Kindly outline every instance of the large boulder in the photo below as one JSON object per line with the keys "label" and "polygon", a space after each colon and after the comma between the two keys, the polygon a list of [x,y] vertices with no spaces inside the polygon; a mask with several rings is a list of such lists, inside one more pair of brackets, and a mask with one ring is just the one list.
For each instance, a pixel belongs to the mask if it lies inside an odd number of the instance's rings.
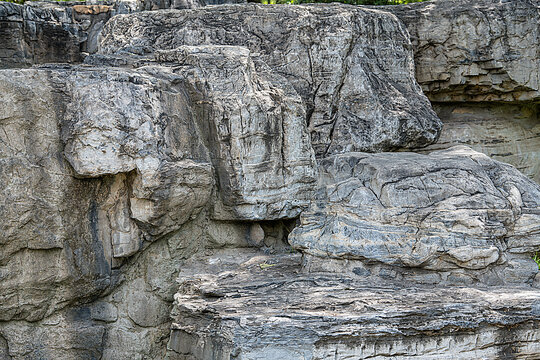
{"label": "large boulder", "polygon": [[305,113],[300,97],[283,79],[268,72],[256,72],[250,51],[244,47],[222,46],[183,46],[174,50],[157,52],[158,61],[176,66],[175,71],[185,84],[204,137],[204,141],[210,150],[213,163],[217,173],[219,191],[213,210],[213,217],[224,220],[271,220],[297,217],[302,209],[306,207],[316,183],[317,168],[306,127]]}
{"label": "large boulder", "polygon": [[289,236],[290,243],[297,249],[316,257],[353,260],[359,264],[355,271],[362,276],[388,276],[390,268],[395,278],[434,282],[465,283],[481,282],[491,284],[522,282],[531,284],[539,269],[531,258],[540,245],[540,186],[528,179],[511,166],[494,161],[482,154],[462,146],[425,155],[410,153],[387,153],[375,154],[357,153],[337,155],[321,161],[321,170],[324,184],[318,198],[313,201],[310,209],[302,214],[300,224]]}
{"label": "large boulder", "polygon": [[437,139],[441,125],[415,80],[412,51],[406,30],[394,16],[384,12],[343,5],[299,6],[284,6],[268,7],[253,4],[212,7],[181,11],[148,12],[112,18],[103,29],[100,54],[147,54],[161,49],[170,50],[182,45],[231,45],[248,47],[258,69],[269,68],[289,81],[301,97],[305,105],[307,121],[315,153],[320,156],[349,151],[378,151],[426,146]]}

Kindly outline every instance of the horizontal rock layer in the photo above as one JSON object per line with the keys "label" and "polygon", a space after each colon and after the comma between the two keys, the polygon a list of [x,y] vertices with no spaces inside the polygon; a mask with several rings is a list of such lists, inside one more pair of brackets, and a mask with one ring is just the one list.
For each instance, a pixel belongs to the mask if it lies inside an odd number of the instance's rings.
{"label": "horizontal rock layer", "polygon": [[229,359],[233,357],[244,359],[363,359],[367,358],[422,359],[450,358],[454,359],[497,358],[533,359],[540,351],[539,309],[540,293],[522,288],[441,288],[405,287],[387,284],[381,287],[352,278],[345,274],[317,273],[302,273],[299,254],[270,255],[254,252],[235,252],[219,252],[208,258],[193,260],[190,271],[180,272],[180,290],[175,296],[172,331],[168,346],[170,359]]}
{"label": "horizontal rock layer", "polygon": [[444,125],[439,139],[436,143],[421,150],[421,152],[429,152],[450,147],[459,144],[464,144],[497,160],[511,164],[534,181],[540,184],[540,122],[538,105],[530,104],[515,104],[485,103],[481,104],[469,103],[435,103],[434,109],[442,120]]}
{"label": "horizontal rock layer", "polygon": [[540,59],[538,55],[540,47],[540,5],[534,0],[502,1],[478,0],[471,7],[471,2],[464,0],[448,0],[384,8],[398,16],[406,25],[413,45],[416,69],[416,78],[431,101],[441,102],[458,101],[526,101],[537,100],[540,96]]}

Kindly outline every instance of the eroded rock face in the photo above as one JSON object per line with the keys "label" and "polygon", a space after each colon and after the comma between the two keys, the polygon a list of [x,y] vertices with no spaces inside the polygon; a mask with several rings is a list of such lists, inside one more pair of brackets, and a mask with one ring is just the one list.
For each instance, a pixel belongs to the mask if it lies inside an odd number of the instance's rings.
{"label": "eroded rock face", "polygon": [[414,4],[403,6],[384,8],[398,16],[407,26],[413,45],[417,79],[444,125],[439,141],[425,151],[446,148],[458,144],[465,144],[498,160],[510,163],[534,180],[540,183],[540,137],[538,112],[540,68],[539,49],[540,30],[538,24],[540,17],[540,7],[537,1],[475,1],[474,6],[467,0],[449,0]]}
{"label": "eroded rock face", "polygon": [[203,46],[197,47],[183,46],[175,50],[158,52],[158,60],[182,65],[175,73],[184,77],[192,100],[195,105],[199,123],[205,134],[205,142],[209,147],[219,181],[219,195],[214,208],[214,217],[223,220],[269,220],[297,217],[310,198],[316,181],[317,171],[313,152],[306,129],[305,112],[300,98],[291,87],[279,86],[283,81],[269,73],[259,74],[255,69],[249,50],[243,47],[221,46]]}
{"label": "eroded rock face", "polygon": [[64,83],[73,101],[67,104],[61,133],[65,144],[64,154],[79,177],[96,177],[132,172],[129,176],[129,199],[123,208],[126,215],[113,228],[118,229],[115,242],[125,244],[126,250],[119,250],[119,254],[128,256],[139,249],[138,243],[126,245],[134,239],[133,232],[137,227],[133,221],[151,237],[157,237],[178,229],[181,225],[199,212],[206,204],[211,194],[214,181],[207,149],[202,142],[200,132],[194,122],[188,98],[172,86],[170,80],[152,76],[145,72],[118,70],[103,71],[96,69],[79,69],[74,71],[58,72],[58,81]]}
{"label": "eroded rock face", "polygon": [[[294,229],[289,239],[294,247],[314,256],[354,260],[367,266],[357,268],[364,275],[375,275],[388,272],[388,266],[380,269],[376,265],[390,265],[395,272],[394,277],[411,276],[398,273],[404,268],[415,274],[412,269],[433,270],[439,282],[482,282],[490,284],[520,282],[531,283],[538,270],[525,253],[532,253],[540,244],[539,230],[540,218],[540,186],[529,180],[512,167],[495,161],[466,147],[456,147],[426,155],[410,153],[346,154],[327,158],[321,162],[323,178],[327,185],[321,190],[320,198],[313,201],[310,209],[302,214],[300,226]],[[435,276],[420,272],[417,276]],[[368,269],[373,264],[376,270]]]}
{"label": "eroded rock face", "polygon": [[127,52],[142,54],[161,49],[173,49],[182,45],[231,45],[247,47],[251,52],[258,70],[267,68],[289,80],[304,102],[309,130],[316,155],[321,156],[348,151],[382,151],[401,147],[410,148],[425,146],[437,140],[441,125],[414,79],[411,47],[404,28],[395,18],[384,12],[340,5],[280,7],[268,7],[253,5],[204,8],[190,11],[153,12],[116,17],[106,25],[102,34],[101,52],[107,54],[121,54]]}
{"label": "eroded rock face", "polygon": [[61,156],[62,148],[59,126],[62,116],[57,104],[65,100],[62,93],[51,88],[45,72],[36,70],[13,71],[0,71],[0,87],[3,95],[0,104],[0,163],[0,180],[2,194],[0,201],[0,215],[3,219],[0,225],[0,264],[2,273],[0,311],[1,320],[24,319],[35,321],[69,304],[75,299],[97,295],[111,284],[110,244],[104,244],[97,235],[98,198],[105,193],[110,185],[110,181],[80,180],[75,179],[69,165]]}
{"label": "eroded rock face", "polygon": [[[540,287],[540,276],[531,255],[539,248],[539,188],[512,168],[463,147],[426,156],[412,153],[353,153],[349,151],[423,146],[436,140],[441,126],[413,77],[411,45],[402,23],[383,11],[338,5],[269,7],[248,5],[138,14],[115,18],[105,29],[101,53],[87,56],[84,65],[47,65],[24,70],[0,70],[0,304],[0,359],[230,359],[360,358],[364,357],[531,358],[538,354],[538,295],[530,287]],[[35,5],[44,15],[41,28],[53,21],[55,28],[74,29],[80,52],[93,52],[103,19],[115,12],[135,12],[143,8],[198,7],[198,1],[127,1],[69,6]],[[25,53],[20,63],[0,66],[17,67],[64,58]],[[29,16],[8,23],[26,34]],[[0,44],[16,40],[5,48],[24,50],[22,39],[2,38]],[[437,104],[441,114],[460,109],[462,104]],[[299,215],[301,220],[290,239],[302,254],[285,242]],[[511,288],[472,288],[477,283],[490,285],[513,284]],[[524,133],[516,148],[535,145]],[[519,124],[534,129],[533,114]],[[5,5],[17,11],[31,11],[29,6]],[[484,108],[483,120],[499,111]],[[441,141],[450,146],[458,135],[451,135]],[[499,119],[496,126],[508,130]]]}
{"label": "eroded rock face", "polygon": [[538,24],[540,17],[540,6],[537,1],[526,0],[501,2],[485,0],[476,1],[472,7],[470,1],[459,0],[451,0],[385,8],[398,16],[407,25],[415,52],[416,78],[431,101],[525,101],[538,99],[540,95],[540,59],[538,55],[540,41],[540,31]]}
{"label": "eroded rock face", "polygon": [[97,37],[103,25],[110,17],[114,10],[112,6],[106,5],[88,5],[62,6],[61,4],[40,2],[35,4],[29,2],[24,5],[2,2],[0,6],[0,68],[10,68],[29,67],[35,64],[54,62],[78,63],[82,61],[83,57],[82,52],[95,52],[97,47]]}
{"label": "eroded rock face", "polygon": [[[419,359],[449,358],[456,359],[513,357],[526,359],[535,356],[540,350],[538,336],[540,293],[519,287],[482,289],[462,287],[458,288],[425,287],[405,288],[398,284],[387,283],[379,287],[343,272],[339,275],[326,273],[303,273],[299,254],[285,254],[267,255],[255,252],[217,252],[210,257],[194,259],[190,266],[194,271],[181,272],[179,276],[180,290],[175,296],[172,331],[168,346],[168,359],[229,359],[234,356],[243,359],[364,359],[368,358]],[[512,307],[512,313],[499,310]]]}
{"label": "eroded rock face", "polygon": [[540,184],[540,122],[538,105],[527,103],[504,104],[498,103],[435,103],[434,108],[444,123],[439,140],[434,144],[422,149],[422,152],[429,152],[450,147],[459,144],[464,144],[497,160],[511,164],[534,181]]}
{"label": "eroded rock face", "polygon": [[[299,98],[291,88],[285,91],[258,77],[246,49],[226,47],[186,47],[160,56],[176,57],[176,72],[172,65],[162,66],[155,62],[137,70],[55,66],[24,70],[5,70],[0,72],[3,93],[2,114],[3,167],[1,180],[4,191],[2,207],[2,265],[5,269],[2,320],[19,319],[37,320],[76,300],[95,296],[110,286],[113,269],[121,265],[121,259],[134,255],[148,243],[175,232],[206,208],[214,209],[214,218],[248,220],[270,220],[295,217],[306,206],[316,180],[316,167]],[[37,257],[44,260],[45,267],[36,267],[33,263]],[[215,190],[215,165],[220,184]],[[231,73],[221,73],[216,69],[229,67]],[[252,241],[246,231],[246,241]]]}

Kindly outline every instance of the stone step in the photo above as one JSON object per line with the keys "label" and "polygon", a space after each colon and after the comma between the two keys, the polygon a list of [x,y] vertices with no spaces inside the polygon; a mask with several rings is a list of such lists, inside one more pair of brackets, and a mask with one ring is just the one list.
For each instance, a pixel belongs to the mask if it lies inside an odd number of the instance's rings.
{"label": "stone step", "polygon": [[351,274],[307,273],[302,266],[302,255],[298,253],[267,254],[253,250],[235,250],[221,251],[186,264],[179,277],[180,289],[175,296],[171,337],[168,347],[170,359],[313,359],[486,359],[538,359],[540,355],[540,292],[530,287],[480,287],[404,286],[397,283],[370,283]]}

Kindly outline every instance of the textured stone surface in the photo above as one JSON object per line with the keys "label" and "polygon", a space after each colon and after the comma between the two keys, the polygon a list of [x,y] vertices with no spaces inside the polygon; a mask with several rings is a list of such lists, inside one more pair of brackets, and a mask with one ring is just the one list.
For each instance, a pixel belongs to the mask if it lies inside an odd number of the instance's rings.
{"label": "textured stone surface", "polygon": [[398,272],[394,277],[402,276],[411,277],[409,273],[403,275],[398,273],[404,267],[414,274],[414,269],[433,270],[434,274],[419,272],[418,277],[438,278],[440,282],[480,282],[491,284],[522,282],[531,283],[538,270],[531,257],[540,245],[540,186],[525,177],[509,165],[497,162],[464,146],[457,147],[425,155],[410,153],[384,153],[371,155],[363,153],[337,155],[321,161],[324,185],[318,199],[314,200],[309,210],[301,214],[301,224],[289,235],[289,241],[296,248],[315,256],[358,260],[368,268],[357,268],[370,276],[386,276],[389,267],[379,265],[389,265]]}
{"label": "textured stone surface", "polygon": [[[135,225],[129,225],[129,215],[151,236],[163,235],[175,229],[198,213],[209,199],[213,185],[213,175],[207,151],[200,138],[200,133],[193,120],[188,99],[167,80],[152,76],[145,72],[90,69],[81,68],[74,71],[57,72],[58,82],[64,83],[73,99],[67,106],[63,124],[64,153],[78,176],[91,177],[129,173],[131,191],[123,220],[119,220],[116,226],[118,241],[122,243],[133,241],[132,229]],[[134,251],[127,251],[124,255],[131,255]]]}
{"label": "textured stone surface", "polygon": [[404,287],[389,283],[380,287],[344,274],[316,273],[306,274],[302,272],[299,254],[277,255],[265,255],[260,252],[219,252],[210,257],[196,260],[179,276],[180,290],[175,296],[172,331],[169,343],[169,359],[229,359],[233,357],[244,359],[355,359],[376,358],[407,359],[437,359],[441,358],[464,359],[478,358],[489,359],[501,358],[534,359],[540,351],[540,315],[539,311],[540,293],[526,288],[444,288]]}
{"label": "textured stone surface", "polygon": [[538,105],[531,104],[469,103],[435,103],[434,108],[444,124],[439,140],[434,144],[422,149],[422,152],[429,152],[450,147],[459,144],[464,144],[491,157],[496,160],[508,163],[514,166],[523,173],[540,184],[540,122]]}
{"label": "textured stone surface", "polygon": [[57,105],[66,100],[60,92],[51,88],[43,71],[32,70],[2,70],[0,74],[0,85],[2,96],[0,103],[0,182],[1,186],[0,207],[1,222],[0,227],[0,274],[0,316],[1,320],[20,319],[37,320],[67,305],[75,299],[96,295],[107,287],[111,281],[110,245],[104,244],[97,235],[97,199],[105,193],[110,185],[110,181],[76,180],[69,165],[61,156],[62,146],[60,132],[61,110]]}
{"label": "textured stone surface", "polygon": [[120,54],[127,52],[142,54],[161,49],[173,49],[182,45],[198,45],[202,44],[243,46],[250,50],[258,68],[269,69],[289,80],[304,102],[308,126],[316,154],[320,156],[347,151],[376,151],[423,146],[436,141],[441,125],[414,79],[411,47],[405,30],[395,18],[384,12],[335,4],[316,6],[288,6],[266,7],[258,5],[242,5],[204,8],[187,11],[151,12],[116,17],[107,23],[102,33],[101,53]]}
{"label": "textured stone surface", "polygon": [[45,3],[21,5],[3,2],[0,5],[0,68],[27,67],[35,63],[56,62],[77,62],[81,61],[80,50],[80,45],[83,35],[78,26],[74,24],[71,8]]}
{"label": "textured stone surface", "polygon": [[[39,319],[74,300],[96,295],[109,286],[112,268],[119,266],[117,258],[129,257],[144,247],[144,243],[176,231],[206,206],[214,187],[214,172],[210,161],[216,164],[220,183],[216,199],[232,199],[233,205],[218,200],[222,215],[226,204],[230,206],[227,218],[257,220],[295,217],[306,204],[317,173],[298,97],[286,97],[282,91],[256,76],[246,49],[188,48],[162,55],[187,56],[181,73],[174,75],[169,67],[154,65],[141,70],[101,69],[86,67],[54,67],[26,70],[4,70],[0,72],[3,94],[2,103],[2,186],[4,195],[0,209],[5,220],[2,224],[3,308],[3,321],[15,318]],[[224,74],[215,69],[228,66],[237,73]],[[196,107],[197,99],[204,99],[214,106]],[[31,263],[38,257],[47,265],[38,269]],[[208,139],[209,129],[220,138],[219,142]],[[197,88],[206,82],[212,82],[213,89]],[[238,99],[235,106],[228,105],[229,99]],[[206,114],[195,121],[193,113]]]}
{"label": "textured stone surface", "polygon": [[538,25],[540,18],[540,6],[536,0],[502,1],[479,0],[474,2],[474,7],[468,0],[447,0],[384,8],[398,16],[406,25],[409,31],[415,54],[416,78],[431,101],[528,101],[538,99],[540,95],[540,59],[538,55],[540,48],[540,29]]}
{"label": "textured stone surface", "polygon": [[[540,274],[531,257],[540,247],[540,188],[510,167],[463,148],[429,155],[346,153],[357,149],[373,151],[425,145],[436,140],[441,126],[413,77],[412,51],[407,32],[396,18],[379,10],[336,5],[308,6],[231,6],[127,15],[115,18],[105,29],[102,53],[93,55],[103,23],[110,15],[147,9],[199,7],[199,1],[126,0],[108,3],[0,5],[0,57],[0,67],[26,67],[40,62],[84,60],[84,65],[46,65],[24,70],[0,70],[0,359],[51,359],[241,359],[452,358],[537,358]],[[500,159],[514,161],[528,176],[535,173],[537,106],[532,102],[470,105],[470,92],[454,87],[452,97],[462,90],[468,102],[435,104],[448,126],[435,149],[465,142]],[[292,240],[302,253],[290,248],[286,238],[293,230]],[[514,24],[512,12],[504,10],[505,22]],[[504,90],[514,95],[523,90],[513,85]],[[508,41],[510,53],[523,43]],[[480,9],[525,5],[484,5]],[[479,284],[515,286],[473,288]],[[499,91],[490,85],[482,89],[487,93]]]}
{"label": "textured stone surface", "polygon": [[538,109],[540,74],[539,42],[540,30],[538,23],[540,16],[540,6],[537,1],[475,1],[473,8],[467,0],[449,0],[384,8],[398,16],[406,25],[411,35],[416,67],[416,77],[444,124],[438,143],[425,150],[446,148],[458,144],[465,144],[498,160],[510,163],[536,181],[540,183],[540,143]]}
{"label": "textured stone surface", "polygon": [[285,87],[279,88],[280,78],[273,80],[271,74],[256,72],[250,53],[246,48],[226,46],[206,46],[194,47],[184,46],[175,50],[160,52],[157,56],[159,61],[181,64],[182,68],[176,70],[177,76],[184,76],[200,124],[210,151],[219,181],[219,196],[214,207],[214,217],[222,219],[270,220],[296,217],[310,198],[317,174],[314,156],[306,129],[305,113],[300,98],[292,89]]}

